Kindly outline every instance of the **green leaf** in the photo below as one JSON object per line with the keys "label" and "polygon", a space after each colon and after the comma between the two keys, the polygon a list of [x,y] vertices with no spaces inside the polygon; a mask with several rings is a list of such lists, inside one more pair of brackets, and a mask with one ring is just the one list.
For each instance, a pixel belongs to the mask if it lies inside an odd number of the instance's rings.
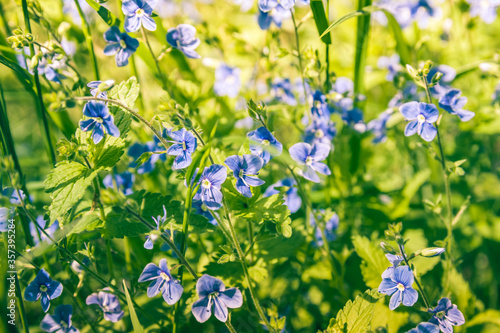
{"label": "green leaf", "polygon": [[470,327],[479,325],[490,324],[500,326],[500,310],[488,309],[478,314],[471,319],[467,321],[466,322],[465,327]]}
{"label": "green leaf", "polygon": [[310,5],[316,25],[319,34],[320,34],[322,41],[326,44],[332,44],[331,37],[330,33],[323,34],[328,27],[328,22],[325,11],[324,5],[322,0],[312,0]]}
{"label": "green leaf", "polygon": [[361,268],[363,279],[367,286],[371,288],[377,288],[382,280],[381,275],[390,264],[387,260],[383,251],[380,247],[372,242],[367,238],[363,236],[355,235],[352,240],[355,251],[362,260],[360,268]]}
{"label": "green leaf", "polygon": [[383,303],[383,299],[380,299],[375,306],[374,312],[377,315],[373,317],[371,324],[371,328],[376,332],[376,328],[381,327],[387,328],[389,333],[397,333],[402,331],[401,328],[408,324],[409,314],[408,312],[393,311],[389,309],[389,307]]}
{"label": "green leaf", "polygon": [[292,233],[290,225],[290,212],[284,201],[282,194],[277,194],[267,197],[263,197],[255,196],[249,199],[244,198],[238,193],[227,191],[226,194],[229,204],[235,215],[241,218],[257,224],[261,224],[265,221],[271,221],[276,224],[277,231],[286,237],[290,237]]}
{"label": "green leaf", "polygon": [[135,102],[139,95],[140,91],[140,86],[136,78],[137,77],[132,76],[126,81],[124,81],[110,89],[108,92],[108,98],[123,101],[128,107],[133,108]]}
{"label": "green leaf", "polygon": [[90,170],[85,166],[76,162],[63,161],[63,162],[58,163],[48,176],[45,182],[46,192],[50,192],[50,195],[53,200],[49,208],[51,222],[58,218],[62,224],[63,222],[63,215],[75,205],[83,196],[86,190],[91,184],[97,173],[95,170]]}
{"label": "green leaf", "polygon": [[101,5],[95,1],[93,0],[86,0],[89,6],[93,8],[97,13],[110,27],[114,25],[119,26],[120,24],[120,20],[106,8]]}
{"label": "green leaf", "polygon": [[[358,17],[357,22],[356,46],[355,51],[354,78],[354,92],[359,94],[363,93],[364,89],[364,78],[366,59],[368,47],[370,24],[370,13],[366,13],[365,15]],[[358,10],[361,10],[365,7],[371,5],[372,0],[358,0]]]}
{"label": "green leaf", "polygon": [[396,41],[396,50],[400,56],[401,62],[404,65],[412,63],[411,53],[411,49],[405,39],[400,26],[392,14],[388,11],[382,8],[375,6],[367,6],[353,12],[351,12],[341,17],[332,23],[323,33],[320,37],[322,37],[328,33],[334,28],[344,22],[352,18],[359,16],[365,15],[369,15],[374,12],[378,11],[382,11],[386,16],[388,20],[389,25],[393,32],[394,37]]}
{"label": "green leaf", "polygon": [[101,170],[106,168],[115,166],[118,162],[123,154],[124,153],[125,143],[122,139],[107,135],[103,145],[102,149],[98,149],[94,158],[94,169],[98,169]]}
{"label": "green leaf", "polygon": [[422,186],[430,177],[431,173],[431,169],[426,169],[416,173],[410,181],[408,181],[402,191],[402,197],[397,200],[395,200],[393,206],[390,211],[391,213],[391,220],[396,220],[406,215],[409,210],[411,199],[416,195],[418,191]]}
{"label": "green leaf", "polygon": [[139,333],[144,333],[144,330],[138,319],[136,312],[126,284],[124,279],[123,282],[123,287],[126,297],[129,310],[130,317],[134,331],[134,332]]}
{"label": "green leaf", "polygon": [[454,304],[456,304],[466,317],[474,313],[476,298],[472,291],[468,282],[464,278],[461,273],[458,272],[455,267],[446,267],[446,263],[443,262],[443,269],[445,273],[443,275],[442,283],[444,290],[444,295],[451,294],[450,298]]}
{"label": "green leaf", "polygon": [[[426,238],[422,229],[408,229],[403,235],[404,239],[409,239],[405,246],[406,253],[411,253],[415,252],[420,249],[428,247],[428,242]],[[417,256],[416,258],[412,259],[410,263],[415,266],[415,271],[414,271],[417,276],[421,276],[425,274],[434,268],[440,261],[442,259],[441,256],[433,257],[428,258],[428,257]]]}
{"label": "green leaf", "polygon": [[[150,231],[147,227],[140,222],[135,220],[129,220],[125,214],[119,213],[114,211],[106,216],[104,235],[107,238],[116,238],[133,237],[141,235],[146,233]],[[151,217],[148,218],[151,219]]]}
{"label": "green leaf", "polygon": [[376,302],[380,298],[380,294],[375,290],[367,290],[363,295],[359,295],[355,298],[354,302],[350,300],[346,303],[342,310],[338,312],[336,317],[331,319],[328,327],[325,332],[329,333],[360,332],[367,332],[369,331],[374,312]]}

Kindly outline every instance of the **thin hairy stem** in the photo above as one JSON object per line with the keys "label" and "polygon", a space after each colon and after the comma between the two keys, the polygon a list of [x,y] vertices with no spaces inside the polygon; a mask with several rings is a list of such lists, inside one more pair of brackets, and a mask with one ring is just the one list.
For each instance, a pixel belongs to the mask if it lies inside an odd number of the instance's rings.
{"label": "thin hairy stem", "polygon": [[[423,289],[418,280],[417,276],[412,272],[414,275],[414,280],[422,296],[424,302],[427,309],[431,308],[430,307],[427,297]],[[402,245],[399,245],[399,248],[401,252],[401,254],[407,266],[410,268],[409,260],[408,259],[405,253],[404,249]]]}

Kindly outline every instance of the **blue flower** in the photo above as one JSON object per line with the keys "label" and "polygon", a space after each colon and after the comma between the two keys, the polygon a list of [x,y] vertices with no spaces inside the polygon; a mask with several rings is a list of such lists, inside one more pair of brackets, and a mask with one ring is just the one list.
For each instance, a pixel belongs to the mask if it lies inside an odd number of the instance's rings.
{"label": "blue flower", "polygon": [[333,85],[333,91],[341,95],[345,96],[349,96],[353,94],[354,88],[354,84],[352,80],[346,77],[337,77],[334,84]]}
{"label": "blue flower", "polygon": [[[144,248],[151,250],[153,249],[154,243],[158,238],[159,236],[157,232],[153,232],[149,235],[146,235],[146,240],[144,244]],[[156,217],[158,218],[152,217],[152,218],[155,222],[156,226],[156,230],[159,231],[160,230],[160,226],[166,221],[167,217],[167,212],[165,207],[163,204],[163,209],[164,213],[163,217],[161,216]]]}
{"label": "blue flower", "polygon": [[382,277],[384,279],[389,279],[393,275],[395,270],[403,260],[403,257],[401,256],[390,254],[385,254],[386,257],[390,262],[392,266],[389,267],[383,272]]}
{"label": "blue flower", "polygon": [[242,306],[243,302],[242,294],[239,289],[235,288],[226,289],[224,284],[221,280],[205,274],[197,281],[196,288],[199,298],[199,299],[192,304],[192,312],[196,320],[201,323],[205,322],[212,316],[212,310],[216,318],[222,322],[226,322],[228,318],[228,308],[238,308]]}
{"label": "blue flower", "polygon": [[392,310],[396,309],[402,302],[405,306],[413,306],[416,302],[418,298],[418,294],[416,290],[411,287],[414,281],[414,274],[408,266],[400,266],[395,269],[391,277],[383,279],[378,289],[379,292],[391,296],[389,307]]}
{"label": "blue flower", "polygon": [[141,28],[141,24],[146,29],[152,31],[156,31],[156,23],[151,17],[153,10],[157,3],[157,0],[124,0],[122,4],[122,11],[126,16],[124,25],[125,31],[129,32],[133,32],[137,31]]}
{"label": "blue flower", "polygon": [[289,10],[294,7],[295,3],[295,0],[259,0],[258,3],[259,9],[264,12],[268,12],[275,8],[281,5],[284,9]]}
{"label": "blue flower", "polygon": [[34,280],[29,284],[25,290],[24,297],[26,301],[34,302],[41,298],[41,303],[43,311],[47,312],[50,306],[50,301],[53,299],[58,297],[62,294],[63,288],[62,284],[60,282],[52,280],[47,272],[43,269],[38,272],[38,273]]}
{"label": "blue flower", "polygon": [[279,156],[282,152],[282,145],[271,133],[266,127],[261,127],[257,129],[246,134],[250,141],[250,149],[252,154],[261,157],[264,161],[264,165],[268,163],[270,159],[274,156]]}
{"label": "blue flower", "polygon": [[116,64],[119,67],[127,66],[129,57],[136,51],[139,45],[139,41],[136,39],[131,37],[126,33],[121,33],[117,26],[113,26],[104,33],[104,38],[108,44],[104,49],[104,54],[110,56],[115,55]]}
{"label": "blue flower", "polygon": [[229,157],[225,160],[225,164],[233,171],[233,174],[237,181],[236,186],[237,191],[244,196],[249,198],[252,197],[252,193],[249,186],[259,186],[265,183],[264,181],[252,175],[258,175],[259,170],[263,167],[264,160],[258,156],[252,155],[244,155],[242,156],[234,155]]}
{"label": "blue flower", "polygon": [[79,333],[79,330],[74,327],[71,320],[72,314],[72,305],[60,305],[56,307],[53,315],[47,314],[44,317],[41,322],[40,327],[43,331],[53,333]]}
{"label": "blue flower", "polygon": [[[88,85],[86,86],[90,88],[90,92],[92,96],[102,98],[107,98],[107,92],[105,91],[99,91],[98,87],[104,82],[102,81],[92,81],[87,84]],[[111,86],[115,83],[114,82],[113,80],[108,80],[110,87]],[[113,82],[113,84],[110,83]]]}
{"label": "blue flower", "polygon": [[307,179],[314,182],[320,182],[320,179],[317,173],[318,172],[324,175],[329,175],[332,173],[326,164],[320,162],[327,158],[330,151],[330,145],[318,144],[311,145],[307,143],[296,143],[289,150],[291,158],[296,161],[299,165],[303,165],[302,176]]}
{"label": "blue flower", "polygon": [[11,217],[13,213],[13,211],[5,207],[0,207],[0,232],[5,232],[9,230],[8,224],[9,225],[8,221]]}
{"label": "blue flower", "polygon": [[203,216],[207,218],[209,223],[215,226],[219,225],[218,224],[213,214],[217,214],[216,212],[212,212],[205,206],[201,200],[193,200],[192,205],[192,207],[196,210],[195,213],[196,214]]}
{"label": "blue flower", "polygon": [[272,95],[277,102],[287,104],[291,106],[297,106],[297,101],[293,92],[293,88],[291,83],[289,79],[280,79],[278,78],[273,80],[272,87]]}
{"label": "blue flower", "polygon": [[313,95],[313,101],[311,109],[311,112],[314,118],[319,118],[323,119],[327,121],[330,120],[330,116],[333,111],[329,104],[328,104],[326,96],[320,91],[318,90],[317,89]]}
{"label": "blue flower", "polygon": [[497,9],[500,5],[500,2],[497,0],[466,0],[470,6],[470,17],[480,17],[485,23],[490,24],[494,22],[497,16]]}
{"label": "blue flower", "polygon": [[282,23],[285,19],[289,19],[291,16],[291,12],[287,9],[280,5],[278,5],[269,12],[265,12],[259,9],[258,17],[257,18],[259,26],[262,30],[268,30],[273,22],[278,28],[281,28]]}
{"label": "blue flower", "polygon": [[421,102],[412,101],[404,104],[400,107],[400,111],[406,120],[410,121],[405,128],[405,136],[410,136],[418,133],[424,140],[429,142],[433,140],[437,134],[437,130],[432,123],[436,122],[439,116],[439,112],[435,105]]}
{"label": "blue flower", "polygon": [[225,64],[221,64],[215,71],[215,78],[214,91],[217,96],[227,96],[231,98],[236,98],[238,95],[241,87],[240,74],[240,69],[235,67],[231,67]]}
{"label": "blue flower", "polygon": [[[159,154],[164,148],[160,144],[159,139],[154,135],[154,140],[147,142],[144,144],[136,143],[131,146],[128,151],[128,155],[135,159],[134,161],[138,159],[143,153],[148,152],[153,152],[154,154],[145,162],[137,168],[137,173],[142,174],[147,173],[153,170],[157,161],[160,160],[165,161],[167,157],[163,154]],[[131,162],[131,167],[136,167],[135,162]]]}
{"label": "blue flower", "polygon": [[174,279],[173,278],[167,265],[166,259],[160,259],[159,267],[152,263],[147,264],[140,276],[138,282],[152,281],[147,289],[147,295],[151,298],[155,296],[160,292],[161,292],[164,299],[169,305],[175,304],[181,297],[183,292],[183,288],[179,281]]}
{"label": "blue flower", "polygon": [[460,326],[464,324],[465,320],[463,315],[461,311],[447,298],[442,298],[438,301],[438,305],[434,308],[428,311],[433,314],[433,316],[430,321],[432,323],[438,325],[441,331],[445,333],[453,333],[453,326]]}
{"label": "blue flower", "polygon": [[211,210],[216,210],[222,207],[222,196],[221,187],[225,180],[227,176],[227,169],[225,166],[214,164],[209,167],[205,168],[200,178],[199,183],[200,183],[198,192],[194,199],[201,200],[206,207]]}
{"label": "blue flower", "polygon": [[[59,224],[58,220],[55,220],[53,224],[49,227],[47,229],[47,225],[49,221],[45,221],[43,215],[39,215],[36,220],[37,220],[38,225],[43,228],[48,235],[51,236],[59,229]],[[31,221],[29,225],[30,231],[30,235],[31,233],[35,245],[37,245],[41,242],[47,240],[48,238],[44,233],[40,231],[40,233],[37,231],[38,227],[32,222]]]}
{"label": "blue flower", "polygon": [[91,119],[80,120],[80,127],[83,132],[92,131],[92,138],[94,143],[97,144],[104,138],[104,128],[108,134],[115,137],[120,137],[120,132],[118,128],[114,123],[113,115],[111,115],[107,106],[104,102],[93,101],[89,101],[85,106],[83,110],[83,114]]}
{"label": "blue flower", "polygon": [[268,187],[264,193],[264,197],[266,197],[280,193],[279,189],[284,188],[284,196],[285,202],[283,203],[287,206],[291,213],[295,213],[301,208],[302,200],[299,194],[297,189],[295,180],[292,178],[286,178]]}
{"label": "blue flower", "polygon": [[440,97],[439,102],[439,106],[451,114],[458,116],[462,122],[467,121],[471,119],[475,116],[474,112],[468,110],[464,110],[463,108],[467,102],[467,97],[460,97],[462,92],[458,89],[450,89],[447,93]]}
{"label": "blue flower", "polygon": [[97,292],[99,293],[93,293],[86,298],[86,305],[97,304],[102,309],[105,320],[112,322],[118,322],[124,315],[124,311],[122,311],[118,297],[112,294],[102,291]]}
{"label": "blue flower", "polygon": [[430,88],[431,94],[436,97],[439,97],[445,94],[450,88],[450,84],[455,78],[457,74],[456,70],[450,66],[444,65],[439,65],[431,68],[427,77],[427,82],[432,82],[432,79],[437,72],[439,72],[443,74],[439,82]]}
{"label": "blue flower", "polygon": [[398,54],[394,54],[390,57],[384,56],[378,58],[377,65],[380,69],[388,69],[388,72],[386,76],[386,80],[392,82],[396,76],[403,68],[400,63],[400,58]]}
{"label": "blue flower", "polygon": [[311,125],[309,125],[306,129],[304,137],[304,142],[308,143],[312,145],[316,143],[331,145],[331,142],[335,136],[337,132],[335,126],[333,122],[329,120],[318,119],[314,119]]}
{"label": "blue flower", "polygon": [[185,54],[186,57],[196,59],[201,58],[201,56],[194,50],[199,46],[201,42],[199,38],[195,38],[196,28],[191,25],[187,24],[180,24],[175,28],[170,28],[167,32],[166,38],[168,43],[173,47],[178,49]]}
{"label": "blue flower", "polygon": [[44,47],[42,50],[42,56],[39,60],[37,68],[39,74],[44,75],[47,80],[61,84],[61,80],[66,78],[61,72],[67,68],[66,58],[60,54],[56,53],[49,53]]}
{"label": "blue flower", "polygon": [[[333,213],[329,220],[325,224],[324,232],[327,242],[335,241],[336,237],[335,232],[339,225],[339,218],[337,214]],[[317,246],[321,246],[324,244],[324,240],[323,233],[320,228],[317,224],[315,214],[311,211],[310,220],[310,225],[314,228],[315,232],[314,234],[316,239]],[[320,209],[320,214],[316,214],[325,219],[325,211]]]}
{"label": "blue flower", "polygon": [[197,148],[197,140],[192,133],[183,128],[179,131],[175,131],[167,130],[167,136],[174,140],[174,144],[169,147],[166,154],[173,156],[177,156],[174,161],[173,165],[173,169],[182,169],[188,167],[191,163],[192,160],[191,155]]}
{"label": "blue flower", "polygon": [[367,125],[367,130],[372,132],[375,136],[372,142],[377,143],[385,142],[387,138],[387,130],[386,126],[387,122],[390,118],[392,113],[392,109],[388,109],[380,114],[379,117],[371,121]]}
{"label": "blue flower", "polygon": [[425,323],[421,323],[415,328],[414,328],[407,332],[408,333],[438,333],[440,332],[439,327],[429,322],[423,322]]}
{"label": "blue flower", "polygon": [[126,171],[120,174],[109,174],[103,179],[103,183],[106,188],[113,188],[117,190],[121,190],[125,195],[129,195],[133,193],[132,187],[134,183],[135,179],[135,175],[130,172]]}

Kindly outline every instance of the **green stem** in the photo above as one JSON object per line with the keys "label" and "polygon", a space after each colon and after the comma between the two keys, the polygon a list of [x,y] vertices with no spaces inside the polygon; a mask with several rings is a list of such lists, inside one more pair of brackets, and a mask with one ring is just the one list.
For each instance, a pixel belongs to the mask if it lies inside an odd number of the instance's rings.
{"label": "green stem", "polygon": [[146,43],[148,49],[155,63],[156,69],[157,67],[158,74],[161,80],[162,84],[164,90],[167,90],[167,85],[164,74],[163,73],[159,64],[158,60],[155,55],[153,51],[146,33],[144,28],[145,27],[141,26],[141,30],[143,37],[143,38]]}
{"label": "green stem", "polygon": [[233,225],[231,221],[226,202],[225,201],[223,206],[227,221],[227,225],[229,230],[229,234],[231,237],[236,248],[237,253],[245,276],[247,281],[249,291],[254,305],[262,322],[270,332],[276,332],[271,326],[262,308],[256,295],[248,269],[246,262],[245,256],[242,250],[239,242]]}
{"label": "green stem", "polygon": [[[180,250],[176,246],[173,241],[166,234],[162,233],[161,238],[165,241],[178,257],[182,263],[188,270],[196,281],[199,277]],[[133,216],[151,230],[156,230],[156,228],[147,221],[141,216],[132,210],[128,207],[124,207],[126,211]]]}
{"label": "green stem", "polygon": [[82,22],[82,29],[87,45],[91,59],[91,63],[94,75],[95,80],[98,81],[100,80],[97,59],[94,50],[91,32],[90,27],[87,21],[84,13],[79,3],[79,0],[73,0],[76,6],[80,17]]}
{"label": "green stem", "polygon": [[[441,137],[439,130],[439,126],[436,122],[437,137],[438,147],[440,154],[440,164],[443,174],[443,178],[444,182],[447,201],[447,219],[446,224],[447,232],[446,251],[449,258],[451,254],[451,245],[453,237],[452,230],[453,227],[452,222],[452,214],[451,191],[450,187],[449,178],[446,168],[446,161],[442,144]],[[423,79],[424,86],[429,103],[433,104],[429,89],[429,85],[426,77],[424,74]]]}
{"label": "green stem", "polygon": [[130,246],[130,241],[128,237],[126,235],[124,238],[124,252],[126,264],[126,269],[129,274],[132,273],[131,253]]}
{"label": "green stem", "polygon": [[[50,161],[54,166],[56,163],[56,155],[51,141],[50,130],[47,117],[47,112],[43,101],[42,90],[38,73],[37,67],[35,67],[33,73],[35,84],[35,90],[37,97],[37,104],[40,117],[42,121],[42,132],[44,132],[44,137],[48,151]],[[27,3],[27,0],[22,0],[22,5],[25,24],[28,33],[32,33],[29,15]],[[35,53],[33,44],[29,44],[30,51],[30,55],[34,57]]]}
{"label": "green stem", "polygon": [[21,293],[21,288],[19,283],[19,279],[17,274],[16,272],[15,283],[17,301],[19,305],[20,315],[21,321],[23,324],[23,328],[25,333],[29,333],[29,326],[27,318],[27,315],[25,311],[22,294]]}
{"label": "green stem", "polygon": [[[413,273],[415,277],[414,280],[422,296],[424,302],[427,309],[430,309],[429,303],[427,299],[427,297],[423,289],[418,280],[417,276]],[[406,264],[409,268],[411,267],[405,253],[403,246],[400,244],[399,243],[399,248]]]}
{"label": "green stem", "polygon": [[296,41],[297,57],[298,57],[300,74],[302,82],[302,86],[304,91],[304,98],[307,105],[307,98],[308,96],[305,82],[304,73],[301,54],[300,45],[299,41],[298,26],[297,26],[294,14],[293,9],[290,9],[292,19],[294,27],[295,37]]}

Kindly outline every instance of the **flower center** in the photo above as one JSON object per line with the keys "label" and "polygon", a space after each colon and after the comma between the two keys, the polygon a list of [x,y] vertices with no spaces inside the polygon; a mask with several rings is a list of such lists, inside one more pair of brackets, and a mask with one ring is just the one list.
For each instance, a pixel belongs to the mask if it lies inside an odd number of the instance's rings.
{"label": "flower center", "polygon": [[262,141],[262,145],[267,146],[271,145],[270,144],[270,141],[265,139],[265,140]]}
{"label": "flower center", "polygon": [[317,131],[316,129],[315,136],[317,138],[322,138],[324,136],[324,132],[320,129],[318,129]]}
{"label": "flower center", "polygon": [[68,328],[69,325],[64,321],[62,319],[60,323],[59,323],[60,325],[64,330]]}
{"label": "flower center", "polygon": [[397,289],[400,291],[404,291],[405,290],[405,286],[401,283],[398,283],[397,285]]}
{"label": "flower center", "polygon": [[170,279],[168,275],[164,272],[162,271],[160,274],[160,278],[165,279],[163,280],[168,281]]}
{"label": "flower center", "polygon": [[42,292],[46,292],[48,289],[49,288],[45,285],[41,285],[43,286],[40,286],[40,291]]}
{"label": "flower center", "polygon": [[439,312],[436,314],[437,319],[438,318],[442,318],[445,317],[445,312],[443,311]]}
{"label": "flower center", "polygon": [[305,163],[307,164],[305,165],[311,165],[313,161],[313,158],[310,156],[309,155],[306,159]]}
{"label": "flower center", "polygon": [[187,150],[187,146],[185,140],[184,142],[183,140],[182,145],[183,150]]}
{"label": "flower center", "polygon": [[219,293],[220,292],[213,292],[209,294],[209,297],[216,298],[214,297],[218,297]]}
{"label": "flower center", "polygon": [[425,117],[421,114],[420,113],[417,117],[418,122],[422,123],[425,122]]}
{"label": "flower center", "polygon": [[204,179],[202,182],[202,186],[203,188],[207,188],[207,189],[211,187],[211,183],[208,179]]}
{"label": "flower center", "polygon": [[138,17],[142,17],[145,13],[145,12],[142,8],[138,8],[140,9],[137,9],[135,13]]}
{"label": "flower center", "polygon": [[119,45],[120,43],[120,47],[123,49],[126,49],[127,48],[127,44],[126,44],[125,40],[120,40]]}
{"label": "flower center", "polygon": [[242,169],[240,169],[238,174],[238,178],[241,178],[244,174],[244,170]]}

